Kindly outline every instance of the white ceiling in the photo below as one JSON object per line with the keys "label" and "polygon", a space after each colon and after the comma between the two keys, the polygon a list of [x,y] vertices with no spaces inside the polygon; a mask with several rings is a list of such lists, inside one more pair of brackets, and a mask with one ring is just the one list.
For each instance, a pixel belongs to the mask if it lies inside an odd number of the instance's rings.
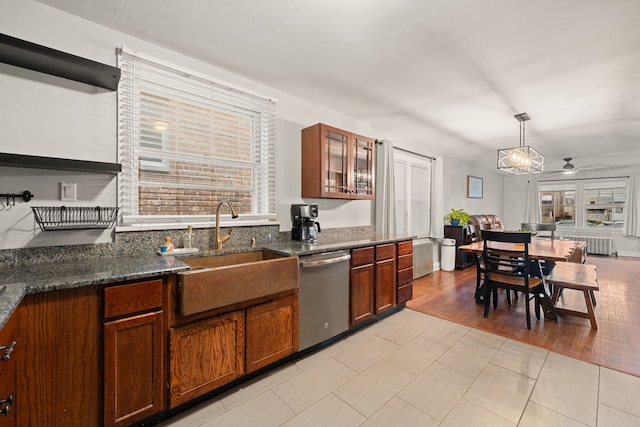
{"label": "white ceiling", "polygon": [[37,0],[42,3],[197,58],[313,102],[336,109],[416,145],[427,144],[426,152],[478,160],[484,164],[495,165],[497,149],[519,145],[519,123],[512,115],[526,111],[532,118],[526,125],[526,141],[545,156],[545,170],[560,169],[563,157],[573,157],[576,167],[597,163],[616,165],[640,164],[640,0],[359,0],[191,0],[178,2],[165,0]]}

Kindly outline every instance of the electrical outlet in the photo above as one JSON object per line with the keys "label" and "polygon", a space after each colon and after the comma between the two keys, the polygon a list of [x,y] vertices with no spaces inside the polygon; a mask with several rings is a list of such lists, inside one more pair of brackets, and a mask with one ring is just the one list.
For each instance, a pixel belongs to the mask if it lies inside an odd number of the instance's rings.
{"label": "electrical outlet", "polygon": [[60,201],[75,201],[77,200],[76,196],[77,184],[68,182],[60,182]]}

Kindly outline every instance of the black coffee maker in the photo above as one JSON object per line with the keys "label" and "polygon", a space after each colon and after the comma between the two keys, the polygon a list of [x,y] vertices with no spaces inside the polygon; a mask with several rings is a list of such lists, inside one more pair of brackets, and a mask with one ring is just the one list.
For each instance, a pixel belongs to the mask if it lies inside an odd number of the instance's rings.
{"label": "black coffee maker", "polygon": [[292,231],[291,230],[292,239],[308,243],[317,243],[317,233],[321,232],[320,223],[316,221],[318,214],[318,204],[292,204],[291,209]]}

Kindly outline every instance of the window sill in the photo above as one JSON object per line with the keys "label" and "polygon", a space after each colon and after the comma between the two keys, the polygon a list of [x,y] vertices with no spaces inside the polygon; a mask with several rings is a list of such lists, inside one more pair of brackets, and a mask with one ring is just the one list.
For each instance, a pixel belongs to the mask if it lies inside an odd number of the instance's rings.
{"label": "window sill", "polygon": [[[148,231],[171,230],[176,230],[185,229],[190,224],[194,229],[205,228],[215,228],[215,221],[198,222],[194,221],[190,222],[186,221],[181,223],[170,222],[162,223],[143,223],[115,226],[115,233],[125,232]],[[242,221],[230,219],[220,219],[220,226],[224,228],[233,227],[266,226],[270,226],[275,225],[280,226],[280,222],[263,219],[249,219]]]}
{"label": "window sill", "polygon": [[556,235],[569,234],[600,235],[604,236],[608,236],[614,234],[622,234],[623,228],[613,228],[602,226],[598,226],[596,227],[581,228],[573,227],[557,227],[556,231]]}

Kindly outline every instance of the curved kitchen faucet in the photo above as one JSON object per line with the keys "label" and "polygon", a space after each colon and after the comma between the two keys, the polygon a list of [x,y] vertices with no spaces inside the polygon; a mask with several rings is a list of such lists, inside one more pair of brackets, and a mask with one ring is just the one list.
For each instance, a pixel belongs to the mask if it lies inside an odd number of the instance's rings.
{"label": "curved kitchen faucet", "polygon": [[220,212],[223,205],[225,204],[229,207],[233,219],[238,218],[238,214],[228,200],[229,199],[223,199],[218,205],[216,211],[216,227],[215,231],[216,241],[216,250],[221,250],[224,243],[232,237],[230,235],[233,230],[233,228],[230,229],[228,233],[221,237],[220,234]]}

